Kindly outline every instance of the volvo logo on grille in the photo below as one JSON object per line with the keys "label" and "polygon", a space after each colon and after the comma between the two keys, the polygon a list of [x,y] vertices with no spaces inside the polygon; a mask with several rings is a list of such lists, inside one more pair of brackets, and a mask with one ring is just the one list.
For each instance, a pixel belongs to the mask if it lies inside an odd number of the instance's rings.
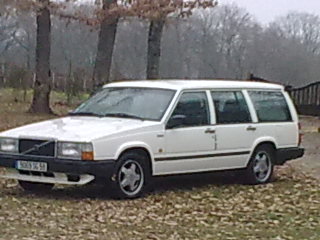
{"label": "volvo logo on grille", "polygon": [[47,141],[43,143],[39,144],[35,144],[32,148],[30,148],[27,150],[21,153],[22,154],[26,154],[30,153],[34,151],[37,151],[37,153],[40,149],[53,142],[54,141],[51,140]]}
{"label": "volvo logo on grille", "polygon": [[37,151],[43,146],[40,144],[36,145],[35,144],[33,148],[36,152]]}

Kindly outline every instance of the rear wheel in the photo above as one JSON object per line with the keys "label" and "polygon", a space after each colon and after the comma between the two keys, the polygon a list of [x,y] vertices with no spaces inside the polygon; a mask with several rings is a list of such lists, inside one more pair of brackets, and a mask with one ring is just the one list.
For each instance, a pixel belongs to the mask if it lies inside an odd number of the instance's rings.
{"label": "rear wheel", "polygon": [[54,184],[46,183],[31,182],[25,181],[19,181],[19,185],[26,191],[31,192],[46,192],[51,190],[54,186]]}
{"label": "rear wheel", "polygon": [[149,161],[148,156],[144,152],[140,151],[131,151],[126,153],[125,153],[119,158],[112,183],[112,196],[119,199],[134,198],[140,197],[145,191],[147,186],[150,182],[151,177],[151,173]]}
{"label": "rear wheel", "polygon": [[246,170],[246,183],[251,184],[262,184],[270,182],[271,179],[273,174],[274,162],[274,158],[275,152],[273,147],[269,145],[261,145],[256,148],[252,155],[248,166]]}

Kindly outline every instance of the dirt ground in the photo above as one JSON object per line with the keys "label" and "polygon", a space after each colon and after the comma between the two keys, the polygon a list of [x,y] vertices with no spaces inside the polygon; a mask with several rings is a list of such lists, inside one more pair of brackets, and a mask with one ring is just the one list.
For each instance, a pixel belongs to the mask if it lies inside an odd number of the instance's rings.
{"label": "dirt ground", "polygon": [[311,175],[319,179],[320,179],[320,131],[319,133],[320,127],[320,117],[312,117],[302,116],[300,119],[301,125],[302,127],[303,139],[302,143],[304,148],[306,149],[305,156],[301,159],[293,161],[290,164],[296,168],[300,169],[301,168],[307,172],[313,174]]}

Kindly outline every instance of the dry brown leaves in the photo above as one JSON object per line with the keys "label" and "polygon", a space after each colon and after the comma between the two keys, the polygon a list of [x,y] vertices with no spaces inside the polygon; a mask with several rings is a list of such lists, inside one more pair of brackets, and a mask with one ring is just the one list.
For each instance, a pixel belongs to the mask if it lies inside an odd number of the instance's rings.
{"label": "dry brown leaves", "polygon": [[191,0],[187,1],[177,0],[134,0],[130,1],[123,1],[123,3],[117,6],[122,16],[135,16],[148,19],[159,19],[163,20],[169,15],[173,13],[177,13],[179,17],[180,16],[184,17],[188,16],[192,14],[192,10],[196,8],[206,8],[213,7],[218,3],[214,0]]}
{"label": "dry brown leaves", "polygon": [[107,7],[101,8],[97,8],[93,15],[87,16],[82,10],[65,11],[70,2],[82,2],[78,0],[53,1],[47,0],[0,0],[1,5],[6,7],[4,12],[27,11],[31,11],[38,12],[39,9],[48,8],[52,14],[59,16],[64,19],[84,22],[85,24],[93,26],[99,25],[103,21],[110,20],[111,23],[115,18],[122,17],[135,17],[153,20],[162,20],[166,19],[168,15],[174,14],[179,17],[187,17],[191,15],[193,9],[214,7],[218,4],[216,0],[190,0],[186,1],[178,0],[120,0],[113,4],[109,4]]}
{"label": "dry brown leaves", "polygon": [[320,230],[320,198],[319,183],[310,178],[303,176],[293,176],[292,172],[282,169],[278,174],[277,180],[270,184],[258,186],[224,185],[214,185],[213,183],[189,190],[179,188],[174,190],[165,189],[140,199],[128,201],[115,201],[110,199],[97,187],[56,189],[47,194],[29,195],[23,192],[12,182],[0,180],[1,184],[0,191],[0,239],[164,239],[316,239]]}

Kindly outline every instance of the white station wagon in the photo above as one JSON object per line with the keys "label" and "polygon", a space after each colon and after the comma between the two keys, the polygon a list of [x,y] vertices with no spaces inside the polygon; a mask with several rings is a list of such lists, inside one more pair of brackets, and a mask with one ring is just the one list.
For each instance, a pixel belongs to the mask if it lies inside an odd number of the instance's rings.
{"label": "white station wagon", "polygon": [[1,177],[19,180],[19,184],[26,190],[35,191],[50,189],[56,184],[83,185],[95,181],[105,183],[108,190],[117,198],[135,198],[142,194],[154,176],[237,169],[243,169],[243,180],[250,184],[261,184],[270,181],[274,166],[283,164],[287,161],[303,156],[305,150],[299,146],[301,139],[297,114],[294,106],[283,86],[257,82],[205,80],[198,81],[165,80],[161,81],[139,81],[121,82],[108,84],[66,117],[33,124],[6,131],[0,134],[0,166],[6,168]]}

